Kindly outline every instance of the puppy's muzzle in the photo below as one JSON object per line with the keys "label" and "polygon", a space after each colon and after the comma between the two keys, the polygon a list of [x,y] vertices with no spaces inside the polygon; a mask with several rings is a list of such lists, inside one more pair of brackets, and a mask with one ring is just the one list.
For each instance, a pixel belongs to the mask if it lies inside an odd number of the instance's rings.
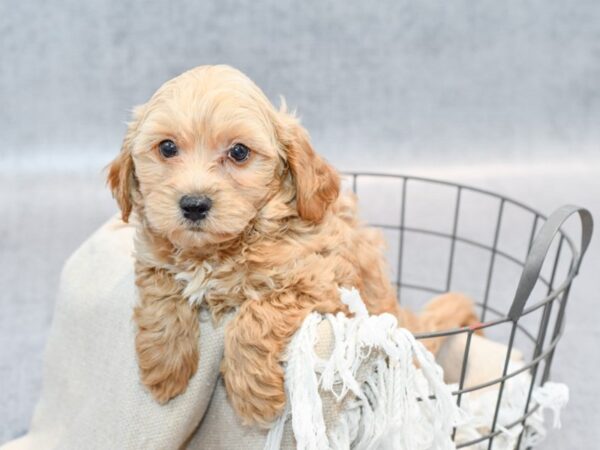
{"label": "puppy's muzzle", "polygon": [[186,195],[181,198],[179,203],[183,216],[187,219],[196,222],[205,218],[212,206],[212,200],[206,196],[194,196]]}

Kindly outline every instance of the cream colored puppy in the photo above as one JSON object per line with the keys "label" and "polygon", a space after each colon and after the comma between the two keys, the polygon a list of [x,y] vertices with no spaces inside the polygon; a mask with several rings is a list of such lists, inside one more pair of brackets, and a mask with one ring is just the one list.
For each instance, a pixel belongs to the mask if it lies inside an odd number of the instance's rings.
{"label": "cream colored puppy", "polygon": [[[245,422],[267,426],[283,409],[285,402],[281,361],[283,349],[309,312],[333,313],[346,310],[339,298],[338,286],[358,288],[371,313],[392,312],[407,326],[418,331],[419,321],[396,305],[395,291],[387,277],[380,234],[358,224],[353,198],[339,194],[339,177],[335,170],[314,152],[305,129],[284,109],[276,110],[258,87],[242,73],[228,66],[202,66],[189,71],[165,83],[148,102],[136,109],[119,155],[110,166],[108,182],[120,206],[125,222],[134,212],[136,227],[136,281],[141,297],[134,313],[137,330],[136,347],[142,381],[161,404],[184,391],[198,364],[199,327],[197,309],[203,303],[217,320],[228,311],[237,310],[236,316],[227,326],[222,373],[231,403]],[[448,317],[446,325],[459,325],[474,319],[470,302],[458,300],[455,307],[464,313]]]}

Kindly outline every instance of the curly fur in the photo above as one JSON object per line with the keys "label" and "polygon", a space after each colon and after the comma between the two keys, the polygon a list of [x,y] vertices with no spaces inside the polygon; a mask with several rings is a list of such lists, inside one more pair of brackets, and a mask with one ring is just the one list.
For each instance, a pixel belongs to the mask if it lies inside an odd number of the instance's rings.
{"label": "curly fur", "polygon": [[[396,315],[404,326],[419,332],[422,324],[411,312],[399,309],[382,254],[383,240],[379,233],[358,223],[354,197],[340,194],[339,174],[313,150],[307,132],[284,107],[277,111],[257,86],[240,72],[228,66],[203,66],[189,71],[164,84],[146,104],[136,108],[120,153],[109,168],[108,182],[127,222],[132,212],[136,225],[136,281],[141,298],[133,316],[137,326],[136,347],[142,381],[161,404],[184,391],[199,362],[197,305],[205,303],[216,321],[232,309],[238,312],[226,328],[225,349],[221,370],[231,404],[245,422],[267,426],[283,409],[285,401],[281,360],[283,349],[310,311],[329,312],[347,311],[339,297],[338,287],[357,287],[371,314],[389,312]],[[187,223],[178,207],[180,197],[191,193],[211,196],[213,207],[200,225]],[[464,324],[474,318],[470,302],[454,305],[468,312],[460,315],[448,310],[427,322],[433,327]],[[227,158],[227,148],[240,141],[251,149],[251,158],[241,165]],[[181,151],[175,158],[163,159],[156,148],[163,139],[173,140]]]}

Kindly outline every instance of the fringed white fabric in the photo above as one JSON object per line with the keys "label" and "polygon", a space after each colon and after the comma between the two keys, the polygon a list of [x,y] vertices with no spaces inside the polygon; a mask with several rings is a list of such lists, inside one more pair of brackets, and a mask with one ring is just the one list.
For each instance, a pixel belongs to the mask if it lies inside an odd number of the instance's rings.
{"label": "fringed white fabric", "polygon": [[[457,448],[450,438],[453,427],[457,427],[456,442],[466,442],[489,434],[498,395],[498,386],[465,394],[462,398],[462,409],[458,408],[451,393],[457,386],[444,384],[442,370],[428,351],[407,330],[399,328],[395,317],[388,314],[370,316],[357,290],[340,289],[341,298],[356,316],[310,314],[287,348],[285,378],[287,401],[286,412],[275,422],[268,435],[265,450],[279,450],[285,424],[290,417],[297,448],[305,450],[335,449],[448,450]],[[496,429],[503,431],[493,441],[496,450],[513,450],[522,429],[521,424],[506,428],[523,415],[531,380],[529,373],[525,371],[506,381]],[[543,423],[543,411],[548,409],[554,412],[554,426],[560,426],[559,411],[568,402],[568,388],[564,384],[548,382],[532,391],[532,402],[541,406],[528,418],[521,444],[524,448],[538,444],[547,434]],[[332,330],[334,347],[328,359],[320,359],[316,354],[317,326],[326,319]],[[334,421],[325,421],[321,395],[331,395],[342,406]],[[514,361],[509,364],[509,373],[522,368],[522,362]],[[474,450],[487,448],[488,441],[468,447]]]}
{"label": "fringed white fabric", "polygon": [[[334,334],[334,347],[330,357],[325,361],[315,354],[317,327],[324,317],[315,313],[309,316],[288,347],[285,372],[286,390],[294,435],[298,449],[345,449],[444,450],[456,448],[450,438],[451,428],[459,423],[462,417],[448,386],[443,383],[442,369],[435,363],[432,355],[406,330],[399,328],[395,317],[391,315],[369,316],[356,290],[341,289],[341,297],[356,315],[352,320],[342,314],[325,316]],[[344,402],[342,411],[336,421],[327,429],[323,415],[320,391],[334,395],[338,402]],[[285,413],[272,428],[265,449],[279,449],[281,430],[288,417]]]}
{"label": "fringed white fabric", "polygon": [[[522,431],[521,447],[526,448],[537,445],[546,437],[546,431],[543,412],[548,409],[552,411],[554,415],[553,427],[560,428],[560,410],[567,404],[569,396],[568,386],[561,383],[547,382],[541,387],[535,387],[532,392],[532,398],[529,411],[536,405],[540,406],[527,418],[525,430],[521,424],[507,428],[523,416],[530,387],[531,377],[527,370],[506,381],[498,416],[496,429],[503,432],[494,438],[494,449],[501,450],[514,450]],[[471,419],[457,428],[456,436],[457,442],[468,442],[489,434],[498,397],[498,386],[479,392],[475,391],[463,395],[462,407]],[[488,448],[488,440],[467,447],[468,450],[483,450]],[[523,367],[523,362],[509,362],[509,374],[516,371]]]}

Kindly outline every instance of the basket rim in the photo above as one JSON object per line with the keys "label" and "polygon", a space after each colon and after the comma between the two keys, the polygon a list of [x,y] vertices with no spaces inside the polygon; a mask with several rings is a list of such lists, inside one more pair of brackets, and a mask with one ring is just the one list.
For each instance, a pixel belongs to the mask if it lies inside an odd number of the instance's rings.
{"label": "basket rim", "polygon": [[393,178],[400,178],[406,180],[412,180],[428,182],[465,189],[498,198],[507,201],[532,213],[539,217],[540,219],[547,220],[547,216],[534,208],[512,197],[489,190],[466,184],[440,179],[406,174],[386,172],[362,171],[340,171],[341,174],[355,178],[359,176]]}

